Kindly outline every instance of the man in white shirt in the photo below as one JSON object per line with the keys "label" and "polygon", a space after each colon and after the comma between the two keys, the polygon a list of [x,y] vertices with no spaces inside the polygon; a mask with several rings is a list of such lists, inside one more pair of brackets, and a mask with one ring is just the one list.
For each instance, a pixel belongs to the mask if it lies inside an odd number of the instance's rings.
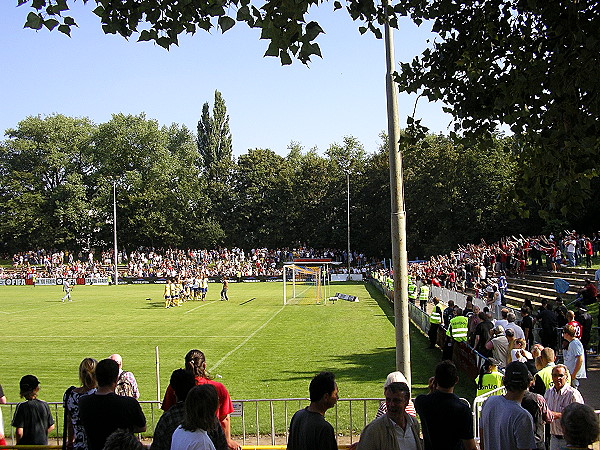
{"label": "man in white shirt", "polygon": [[574,388],[578,388],[580,383],[579,380],[587,378],[585,366],[585,350],[580,340],[575,337],[577,331],[573,325],[567,323],[563,330],[563,338],[568,341],[568,346],[563,352],[564,362],[572,376],[571,383]]}

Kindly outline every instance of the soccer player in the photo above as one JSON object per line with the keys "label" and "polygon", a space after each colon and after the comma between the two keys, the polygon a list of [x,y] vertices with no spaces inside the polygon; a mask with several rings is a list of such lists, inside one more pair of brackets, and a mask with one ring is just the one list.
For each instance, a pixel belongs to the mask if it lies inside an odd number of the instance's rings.
{"label": "soccer player", "polygon": [[63,290],[65,293],[65,294],[62,298],[62,302],[65,302],[65,300],[72,301],[71,297],[71,293],[72,287],[69,283],[68,280],[64,280],[63,283]]}

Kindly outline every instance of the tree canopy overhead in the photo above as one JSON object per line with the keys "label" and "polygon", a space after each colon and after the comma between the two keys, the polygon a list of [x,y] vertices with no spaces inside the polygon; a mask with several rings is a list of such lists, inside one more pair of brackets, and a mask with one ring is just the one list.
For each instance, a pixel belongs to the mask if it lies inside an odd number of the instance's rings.
{"label": "tree canopy overhead", "polygon": [[[261,30],[260,38],[269,41],[265,56],[279,57],[283,64],[291,64],[294,57],[306,64],[313,55],[321,56],[321,51],[316,39],[324,31],[318,23],[307,19],[309,9],[322,3],[318,0],[267,0],[261,3],[248,0],[182,0],[178,1],[152,0],[83,0],[83,3],[95,3],[94,13],[100,18],[103,31],[108,34],[119,34],[126,38],[136,35],[139,41],[152,41],[167,49],[172,45],[178,45],[178,37],[183,33],[194,34],[199,30],[209,31],[215,28],[225,32],[239,22]],[[25,27],[38,30],[44,27],[50,30],[55,29],[70,36],[73,27],[78,27],[75,19],[69,15],[70,5],[76,0],[17,0],[18,5],[29,5],[32,10],[28,13]],[[383,9],[373,0],[346,0],[346,7],[353,20],[362,20],[366,24],[360,29],[362,33],[370,30],[380,37],[381,32],[377,25]],[[333,0],[334,10],[343,8],[339,0]]]}

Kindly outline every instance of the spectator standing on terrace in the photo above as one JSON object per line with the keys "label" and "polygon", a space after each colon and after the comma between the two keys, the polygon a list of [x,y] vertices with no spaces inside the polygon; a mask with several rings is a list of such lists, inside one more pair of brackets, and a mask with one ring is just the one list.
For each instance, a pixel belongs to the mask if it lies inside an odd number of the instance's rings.
{"label": "spectator standing on terrace", "polygon": [[[230,424],[230,415],[233,411],[233,405],[229,393],[224,385],[209,378],[204,353],[196,349],[192,349],[185,356],[185,370],[194,375],[197,385],[210,384],[216,388],[219,400],[219,407],[217,410],[217,417],[225,434],[229,448],[234,450],[239,448],[239,444],[235,441],[231,439]],[[166,412],[177,402],[175,392],[173,387],[169,385],[165,393],[161,408]]]}
{"label": "spectator standing on terrace", "polygon": [[80,398],[79,403],[80,418],[86,433],[89,450],[102,450],[107,439],[117,429],[127,430],[131,433],[138,433],[146,430],[146,419],[139,404],[136,399],[115,394],[119,372],[119,366],[114,360],[105,359],[97,363],[95,371],[98,387],[96,392]]}
{"label": "spectator standing on terrace", "polygon": [[132,397],[136,399],[140,398],[140,393],[138,387],[136,379],[132,372],[122,370],[122,359],[121,355],[117,354],[113,354],[108,358],[113,360],[118,363],[119,369],[119,375],[115,392],[118,395]]}
{"label": "spectator standing on terrace", "polygon": [[48,433],[54,429],[54,421],[49,406],[46,402],[42,401],[37,398],[40,388],[39,380],[33,375],[26,375],[20,379],[20,394],[26,401],[18,404],[16,408],[12,421],[12,426],[16,428],[15,433],[16,443],[19,445],[48,445]]}
{"label": "spectator standing on terrace", "polygon": [[506,368],[504,379],[504,385],[506,389],[506,394],[499,396],[492,396],[485,401],[482,408],[480,424],[480,450],[490,449],[495,450],[506,450],[535,449],[536,445],[533,420],[531,416],[520,404],[531,381],[531,375],[525,364],[517,361],[509,364]]}
{"label": "spectator standing on terrace", "polygon": [[[175,392],[177,403],[173,406],[161,416],[156,425],[150,450],[170,450],[172,436],[177,427],[183,423],[185,410],[185,400],[189,392],[196,384],[194,375],[182,369],[177,369],[171,374],[170,383]],[[219,424],[215,414],[213,420],[217,426],[208,431],[208,435],[215,446],[216,450],[229,450],[223,429]]]}
{"label": "spectator standing on terrace", "polygon": [[454,388],[459,380],[457,368],[451,361],[442,361],[436,367],[434,377],[430,378],[429,383],[430,394],[420,395],[415,399],[415,408],[421,420],[423,432],[425,450],[452,449],[476,450],[477,446],[474,439],[473,426],[473,418],[469,406],[458,398],[454,393]]}
{"label": "spectator standing on terrace", "polygon": [[589,349],[589,344],[591,337],[591,333],[593,321],[592,317],[579,301],[576,305],[575,319],[581,326],[582,333],[581,340],[585,350]]}
{"label": "spectator standing on terrace", "polygon": [[96,360],[92,358],[86,358],[79,364],[79,378],[81,385],[80,387],[71,386],[65,393],[63,397],[63,406],[66,414],[65,418],[67,426],[66,440],[66,446],[68,449],[81,450],[87,450],[87,439],[83,425],[80,420],[79,403],[80,398],[86,395],[93,394],[96,390],[97,385],[95,376]]}
{"label": "spectator standing on terrace", "polygon": [[541,309],[536,319],[541,323],[541,344],[545,347],[549,347],[556,350],[557,344],[557,338],[556,334],[557,324],[557,314],[552,310],[552,306],[550,303],[546,303],[545,308]]}
{"label": "spectator standing on terrace", "polygon": [[[526,389],[521,405],[532,417],[534,426],[534,432],[536,444],[538,450],[546,450],[545,440],[545,430],[547,426],[552,420],[552,415],[543,396]],[[533,385],[533,378],[529,378],[531,379],[529,386],[531,388]]]}
{"label": "spectator standing on terrace", "polygon": [[454,311],[455,316],[450,321],[446,334],[446,342],[443,351],[442,360],[452,360],[453,351],[455,346],[458,343],[467,341],[468,331],[468,321],[467,317],[463,316],[461,308],[456,308]]}
{"label": "spectator standing on terrace", "polygon": [[581,340],[582,336],[582,327],[580,323],[575,320],[575,314],[572,310],[568,310],[566,314],[567,324],[565,325],[571,325],[575,330],[575,336],[576,338]]}
{"label": "spectator standing on terrace", "polygon": [[479,312],[481,321],[476,327],[475,332],[475,338],[473,347],[483,356],[486,357],[492,356],[491,350],[488,350],[486,346],[487,342],[491,339],[491,331],[494,327],[491,314],[488,310],[488,312]]}
{"label": "spectator standing on terrace", "polygon": [[534,321],[531,315],[531,309],[527,306],[523,306],[521,309],[521,314],[522,318],[521,325],[524,335],[524,338],[527,344],[526,347],[528,349],[532,349],[534,344],[534,336],[533,332],[534,326]]}
{"label": "spectator standing on terrace", "polygon": [[492,351],[493,356],[499,363],[499,368],[504,368],[506,365],[508,353],[508,349],[509,343],[502,326],[495,326],[490,332],[491,339],[485,344],[486,349]]}
{"label": "spectator standing on terrace", "polygon": [[576,403],[584,403],[583,398],[579,391],[568,384],[569,371],[565,365],[560,364],[553,367],[552,372],[552,377],[554,385],[552,388],[548,389],[544,396],[548,406],[552,413],[552,421],[550,424],[550,431],[551,435],[550,444],[550,450],[558,450],[564,447],[566,443],[563,430],[560,421],[563,411],[569,404]]}
{"label": "spectator standing on terrace", "polygon": [[449,325],[450,321],[454,316],[454,312],[455,304],[453,300],[449,300],[448,303],[448,307],[444,309],[443,316],[444,326],[447,328]]}
{"label": "spectator standing on terrace", "polygon": [[576,338],[576,329],[571,325],[566,325],[563,330],[563,338],[568,342],[568,346],[563,352],[564,362],[572,376],[571,383],[573,387],[578,388],[580,384],[580,379],[585,379],[586,377],[585,350],[580,340]]}
{"label": "spectator standing on terrace", "polygon": [[365,427],[362,432],[357,446],[358,450],[391,450],[410,449],[423,450],[423,445],[421,441],[419,424],[417,419],[407,414],[405,410],[410,400],[410,390],[407,384],[402,382],[394,382],[384,388],[384,393],[387,410],[386,414],[381,417],[374,420]]}
{"label": "spectator standing on terrace", "polygon": [[310,400],[309,406],[296,412],[292,418],[290,424],[287,448],[289,450],[337,450],[337,444],[333,427],[324,417],[327,410],[334,407],[338,399],[338,388],[336,383],[334,374],[330,372],[321,372],[313,378],[309,386]]}
{"label": "spectator standing on terrace", "polygon": [[507,313],[507,319],[508,323],[504,326],[506,331],[506,329],[511,329],[515,332],[514,333],[516,339],[525,339],[525,335],[523,330],[520,326],[515,323],[516,319],[516,315],[512,312]]}
{"label": "spectator standing on terrace", "polygon": [[565,242],[563,242],[566,248],[566,253],[568,261],[568,265],[572,267],[576,266],[575,254],[577,243],[576,238],[572,235],[563,241]]}

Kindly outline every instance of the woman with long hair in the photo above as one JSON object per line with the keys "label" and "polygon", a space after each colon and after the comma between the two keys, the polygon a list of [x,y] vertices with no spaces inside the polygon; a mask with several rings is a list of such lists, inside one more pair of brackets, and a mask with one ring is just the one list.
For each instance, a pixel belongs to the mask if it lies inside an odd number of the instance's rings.
{"label": "woman with long hair", "polygon": [[189,391],[185,401],[185,410],[183,423],[174,431],[171,442],[171,450],[215,450],[215,446],[209,437],[208,432],[216,425],[215,420],[215,415],[219,405],[219,401],[215,387],[209,384],[196,386]]}
{"label": "woman with long hair", "polygon": [[[233,405],[229,394],[226,388],[223,384],[212,379],[206,368],[205,356],[203,352],[194,348],[188,352],[185,357],[185,370],[193,374],[197,385],[209,384],[215,387],[217,394],[219,403],[216,414],[225,434],[229,448],[235,450],[242,448],[239,444],[231,439],[230,426],[230,415],[233,411]],[[176,396],[173,388],[169,385],[165,393],[161,408],[165,411],[169,410],[176,402]]]}
{"label": "woman with long hair", "polygon": [[80,450],[87,450],[87,440],[84,428],[80,421],[79,414],[79,402],[80,398],[86,395],[92,394],[96,391],[97,385],[95,376],[96,360],[92,358],[84,358],[79,366],[79,378],[81,385],[80,387],[71,386],[65,393],[63,399],[63,404],[65,412],[65,419],[66,433],[64,447],[69,449]]}

